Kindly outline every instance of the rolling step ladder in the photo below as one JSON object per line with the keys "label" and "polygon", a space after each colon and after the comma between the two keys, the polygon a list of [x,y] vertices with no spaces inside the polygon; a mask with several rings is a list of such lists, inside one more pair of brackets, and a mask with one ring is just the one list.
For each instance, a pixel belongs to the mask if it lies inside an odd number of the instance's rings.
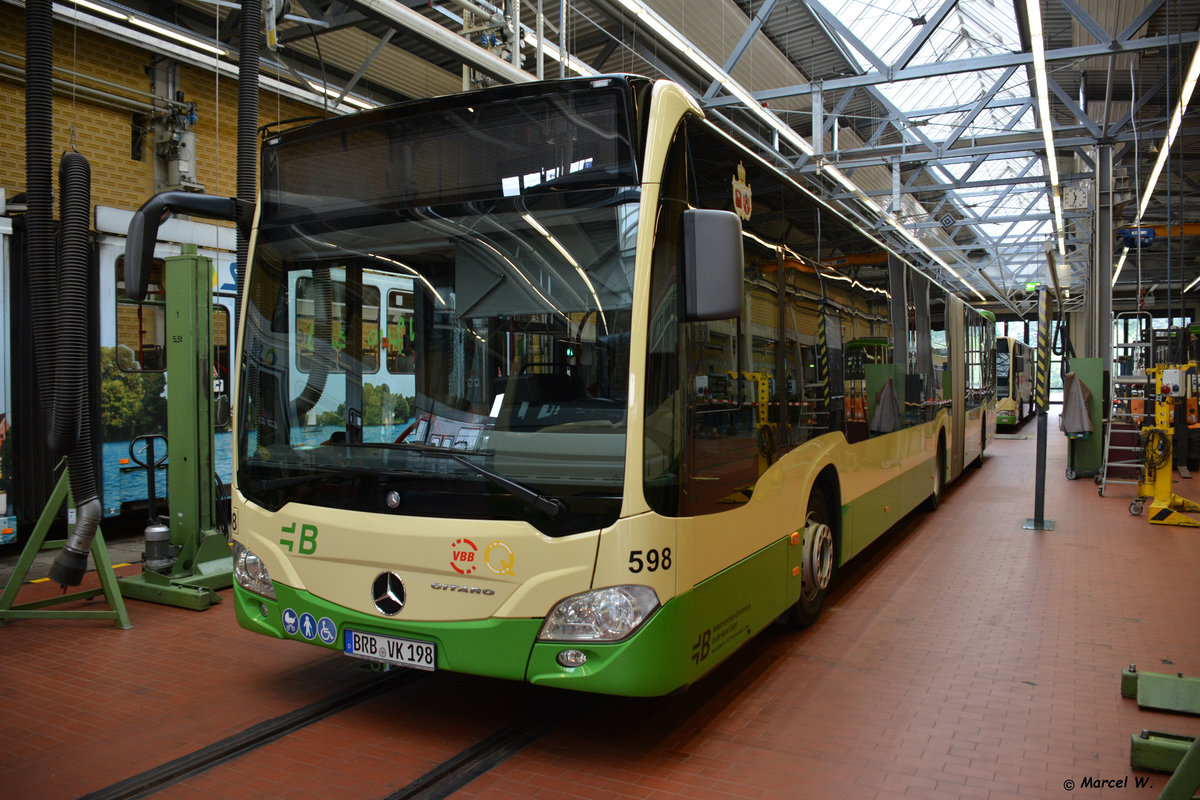
{"label": "rolling step ladder", "polygon": [[[1141,427],[1148,413],[1152,418],[1155,393],[1153,380],[1146,370],[1154,364],[1152,316],[1147,312],[1124,312],[1116,315],[1115,320],[1118,330],[1125,332],[1127,341],[1113,345],[1116,355],[1110,380],[1107,417],[1104,421],[1104,448],[1101,466],[1096,478],[1099,494],[1103,497],[1109,484],[1139,485],[1144,468],[1141,441]],[[1129,374],[1117,375],[1118,364],[1127,364]],[[1131,326],[1137,326],[1132,339],[1128,341]]]}

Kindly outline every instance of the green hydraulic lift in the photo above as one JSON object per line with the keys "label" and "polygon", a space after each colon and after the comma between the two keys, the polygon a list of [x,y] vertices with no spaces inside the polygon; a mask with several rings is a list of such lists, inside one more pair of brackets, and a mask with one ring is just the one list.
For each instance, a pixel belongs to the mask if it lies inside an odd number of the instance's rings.
{"label": "green hydraulic lift", "polygon": [[169,524],[148,526],[146,559],[141,574],[119,579],[122,594],[127,597],[202,610],[222,600],[216,590],[232,586],[232,557],[226,534],[216,529],[216,488],[214,482],[213,332],[211,260],[198,254],[195,244],[182,246],[182,254],[165,259],[167,397],[168,401],[167,442]]}

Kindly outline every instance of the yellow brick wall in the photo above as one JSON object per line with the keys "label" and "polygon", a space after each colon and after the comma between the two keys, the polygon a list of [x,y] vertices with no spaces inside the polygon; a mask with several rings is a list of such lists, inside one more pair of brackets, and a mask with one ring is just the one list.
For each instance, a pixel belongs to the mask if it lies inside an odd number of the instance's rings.
{"label": "yellow brick wall", "polygon": [[[153,144],[150,135],[145,138],[141,162],[130,157],[133,112],[113,109],[83,96],[54,91],[54,172],[57,176],[57,160],[69,146],[73,127],[77,149],[90,160],[92,175],[92,203],[132,210],[141,206],[154,192]],[[196,143],[196,177],[207,193],[234,196],[236,191],[237,81],[223,78],[217,86],[214,73],[186,66],[180,68],[179,85],[186,102],[195,102],[198,119],[193,127]],[[57,21],[54,25],[54,77],[70,81],[70,72],[78,73],[79,84],[146,103],[151,99],[151,53]],[[25,190],[25,84],[0,72],[0,185],[10,198]],[[0,3],[0,63],[24,69],[24,8]],[[319,114],[320,109],[264,91],[260,97],[260,123]]]}

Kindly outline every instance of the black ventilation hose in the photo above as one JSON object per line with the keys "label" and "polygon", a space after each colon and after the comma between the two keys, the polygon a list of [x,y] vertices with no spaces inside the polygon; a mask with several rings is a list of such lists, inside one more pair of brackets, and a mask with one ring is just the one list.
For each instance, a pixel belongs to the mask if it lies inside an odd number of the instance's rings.
{"label": "black ventilation hose", "polygon": [[71,454],[78,442],[87,386],[88,340],[87,334],[88,272],[91,250],[89,238],[90,166],[86,158],[78,152],[65,152],[60,160],[59,173],[61,237],[59,276],[59,296],[55,342],[57,353],[54,404],[54,426],[52,431],[51,450],[56,457]]}
{"label": "black ventilation hose", "polygon": [[[261,0],[242,0],[241,6],[238,93],[237,154],[236,196],[238,200],[251,205],[256,202],[258,186],[257,163],[258,158],[259,84],[262,18]],[[240,318],[240,308],[249,256],[248,232],[239,227],[236,240],[236,278],[235,325]]]}
{"label": "black ventilation hose", "polygon": [[131,218],[127,232],[125,262],[125,294],[139,303],[146,296],[154,249],[160,224],[173,212],[189,214],[237,222],[240,231],[251,223],[254,207],[243,204],[235,198],[227,198],[188,192],[164,192],[151,197]]}
{"label": "black ventilation hose", "polygon": [[[53,399],[55,382],[55,313],[58,278],[54,235],[52,157],[53,123],[52,74],[53,42],[52,0],[27,0],[25,13],[26,107],[26,193],[27,197],[28,267],[32,317],[33,346],[39,396]],[[41,432],[46,444],[50,444],[54,423],[52,402],[42,403]]]}
{"label": "black ventilation hose", "polygon": [[76,506],[76,521],[69,537],[50,568],[49,578],[65,587],[79,585],[87,569],[88,554],[102,516],[94,457],[94,435],[87,407],[89,352],[87,330],[91,252],[89,229],[90,207],[90,165],[82,154],[67,151],[61,159],[59,181],[61,194],[62,254],[57,328],[58,374],[56,382],[54,448],[68,456],[70,487]]}

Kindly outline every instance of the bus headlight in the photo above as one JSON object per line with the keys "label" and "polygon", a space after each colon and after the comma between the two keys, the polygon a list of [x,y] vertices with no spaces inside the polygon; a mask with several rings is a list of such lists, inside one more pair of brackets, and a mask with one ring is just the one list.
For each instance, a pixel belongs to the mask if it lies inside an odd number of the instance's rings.
{"label": "bus headlight", "polygon": [[547,616],[538,637],[541,641],[571,641],[610,642],[624,639],[634,632],[660,605],[658,597],[651,587],[639,585],[622,585],[587,592],[561,600]]}
{"label": "bus headlight", "polygon": [[238,585],[250,592],[272,599],[276,597],[273,582],[266,567],[257,555],[239,543],[234,542],[233,549],[234,574]]}

